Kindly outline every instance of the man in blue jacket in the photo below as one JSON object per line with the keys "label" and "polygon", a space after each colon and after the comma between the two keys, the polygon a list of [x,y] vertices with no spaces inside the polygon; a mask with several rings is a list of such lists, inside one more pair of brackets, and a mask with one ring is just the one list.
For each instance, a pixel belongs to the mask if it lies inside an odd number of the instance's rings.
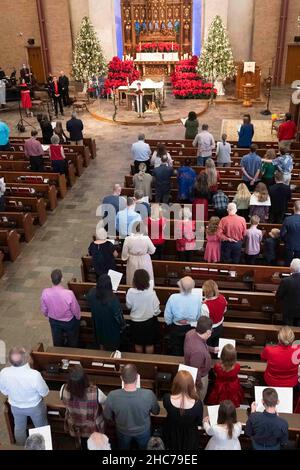
{"label": "man in blue jacket", "polygon": [[77,118],[76,112],[73,112],[71,118],[68,122],[67,120],[66,128],[70,135],[71,146],[72,145],[77,145],[82,146],[83,144],[83,134],[82,132],[84,127],[83,124],[82,120],[78,119]]}
{"label": "man in blue jacket", "polygon": [[291,262],[294,258],[300,258],[300,200],[296,200],[294,206],[294,215],[286,218],[283,223],[280,234],[281,238],[285,243],[285,260],[286,266],[289,266]]}

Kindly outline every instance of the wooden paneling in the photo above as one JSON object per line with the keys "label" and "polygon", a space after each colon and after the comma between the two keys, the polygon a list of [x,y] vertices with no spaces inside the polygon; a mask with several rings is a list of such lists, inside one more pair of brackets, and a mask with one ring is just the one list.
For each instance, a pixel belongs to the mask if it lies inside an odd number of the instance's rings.
{"label": "wooden paneling", "polygon": [[41,49],[40,47],[29,47],[27,48],[28,54],[28,59],[31,70],[36,79],[38,83],[44,83],[45,81],[45,75],[43,61]]}
{"label": "wooden paneling", "polygon": [[291,85],[293,81],[298,80],[300,80],[300,44],[294,44],[288,46],[288,54],[287,59],[286,72],[285,83],[289,85]]}

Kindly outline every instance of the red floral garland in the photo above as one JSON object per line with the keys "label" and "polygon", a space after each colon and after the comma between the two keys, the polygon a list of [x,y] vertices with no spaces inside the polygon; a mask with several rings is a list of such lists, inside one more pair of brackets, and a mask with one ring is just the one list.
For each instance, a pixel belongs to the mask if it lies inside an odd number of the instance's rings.
{"label": "red floral garland", "polygon": [[104,83],[106,94],[111,94],[112,90],[117,88],[121,86],[125,86],[132,83],[140,78],[140,73],[136,68],[133,61],[129,60],[123,61],[118,57],[114,57],[111,61],[108,66],[108,74],[107,78]]}
{"label": "red floral garland", "polygon": [[176,98],[181,99],[209,99],[213,90],[213,92],[216,97],[217,90],[213,88],[213,84],[205,81],[200,77],[196,71],[198,60],[198,56],[194,56],[190,59],[186,60],[181,60],[176,67],[175,71],[171,77],[173,88],[173,94]]}
{"label": "red floral garland", "polygon": [[179,50],[179,44],[175,43],[166,43],[168,42],[162,43],[158,43],[152,42],[154,43],[144,43],[138,44],[136,48],[137,52],[167,52],[165,53],[178,52]]}

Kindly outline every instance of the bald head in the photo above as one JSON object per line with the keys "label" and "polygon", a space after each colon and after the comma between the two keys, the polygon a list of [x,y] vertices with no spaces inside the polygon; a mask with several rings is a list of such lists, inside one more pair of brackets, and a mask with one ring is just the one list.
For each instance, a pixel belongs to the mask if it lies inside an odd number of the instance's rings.
{"label": "bald head", "polygon": [[191,277],[187,276],[183,278],[178,282],[178,286],[179,286],[182,293],[189,294],[195,287],[195,282]]}
{"label": "bald head", "polygon": [[122,191],[122,188],[120,184],[115,184],[113,188],[113,191],[114,195],[120,195]]}
{"label": "bald head", "polygon": [[97,451],[106,450],[111,450],[111,448],[108,437],[104,434],[95,432],[88,438],[87,444],[88,450],[93,450]]}
{"label": "bald head", "polygon": [[227,211],[229,215],[235,215],[237,212],[237,207],[235,203],[230,203],[227,208]]}

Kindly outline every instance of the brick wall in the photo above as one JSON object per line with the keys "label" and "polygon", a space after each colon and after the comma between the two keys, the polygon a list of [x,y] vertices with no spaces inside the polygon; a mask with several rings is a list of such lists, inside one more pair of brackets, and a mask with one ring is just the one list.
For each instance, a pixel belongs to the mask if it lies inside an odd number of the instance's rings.
{"label": "brick wall", "polygon": [[[40,36],[36,4],[35,0],[20,0],[16,1],[8,0],[1,0],[0,28],[1,34],[0,61],[0,65],[9,76],[14,66],[19,71],[23,63],[27,61],[27,51],[26,47],[28,38],[35,38],[36,45],[40,46]],[[19,33],[23,33],[22,37]]]}
{"label": "brick wall", "polygon": [[44,0],[44,11],[47,28],[47,32],[50,56],[51,70],[52,74],[58,74],[62,69],[68,74],[70,74],[72,61],[72,41],[69,8],[69,0]]}

